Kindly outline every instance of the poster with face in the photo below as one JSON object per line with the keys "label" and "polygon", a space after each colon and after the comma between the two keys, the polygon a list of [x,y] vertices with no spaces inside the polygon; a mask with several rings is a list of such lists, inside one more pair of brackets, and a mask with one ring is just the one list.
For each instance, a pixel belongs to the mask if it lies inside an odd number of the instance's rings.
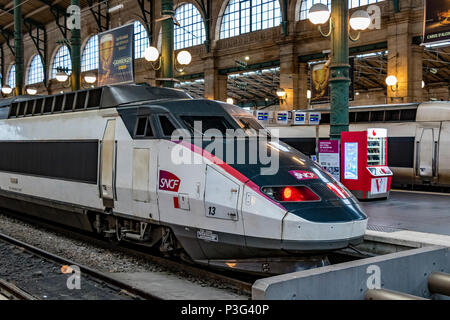
{"label": "poster with face", "polygon": [[[325,63],[321,62],[322,63],[314,63],[310,64],[310,82],[311,100],[311,104],[329,103],[330,99],[330,91],[329,87],[330,69]],[[349,61],[349,66],[350,64],[349,73],[350,82],[349,91],[349,100],[353,100],[354,98],[353,76],[354,72],[354,58],[350,56]]]}
{"label": "poster with face", "polygon": [[426,0],[425,3],[424,25],[423,38],[423,43],[434,43],[446,41],[450,41],[450,0]]}
{"label": "poster with face", "polygon": [[98,35],[99,39],[99,58],[98,81],[99,86],[114,84],[129,83],[134,81],[133,51],[134,43],[134,27],[132,23],[115,29],[109,30]]}

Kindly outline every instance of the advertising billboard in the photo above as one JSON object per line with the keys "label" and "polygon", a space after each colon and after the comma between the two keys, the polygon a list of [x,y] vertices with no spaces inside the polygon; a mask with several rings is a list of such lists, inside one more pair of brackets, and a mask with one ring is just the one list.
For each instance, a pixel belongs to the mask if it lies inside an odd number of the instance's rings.
{"label": "advertising billboard", "polygon": [[134,82],[133,50],[134,44],[134,28],[133,24],[123,26],[98,34],[99,53],[98,85],[101,86],[103,85],[118,84]]}
{"label": "advertising billboard", "polygon": [[425,0],[425,12],[424,16],[423,39],[423,43],[427,44],[432,43],[448,41],[450,40],[450,0]]}
{"label": "advertising billboard", "polygon": [[[330,99],[329,82],[330,72],[330,68],[325,63],[321,62],[322,63],[314,63],[310,64],[310,82],[311,100],[311,104],[329,103]],[[350,86],[349,89],[349,100],[354,100],[354,88],[353,84],[354,78],[354,58],[350,56],[349,61],[350,68],[349,69]]]}

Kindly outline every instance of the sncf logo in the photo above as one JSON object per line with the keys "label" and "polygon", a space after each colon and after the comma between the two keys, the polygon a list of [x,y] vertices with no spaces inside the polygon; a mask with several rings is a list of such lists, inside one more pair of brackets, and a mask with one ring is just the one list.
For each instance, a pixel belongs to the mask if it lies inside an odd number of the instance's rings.
{"label": "sncf logo", "polygon": [[314,179],[318,179],[317,175],[314,173],[309,171],[299,170],[292,170],[288,172],[298,180],[303,180]]}
{"label": "sncf logo", "polygon": [[179,188],[180,184],[180,179],[175,175],[170,172],[162,170],[160,170],[159,179],[159,189],[168,191],[177,192]]}

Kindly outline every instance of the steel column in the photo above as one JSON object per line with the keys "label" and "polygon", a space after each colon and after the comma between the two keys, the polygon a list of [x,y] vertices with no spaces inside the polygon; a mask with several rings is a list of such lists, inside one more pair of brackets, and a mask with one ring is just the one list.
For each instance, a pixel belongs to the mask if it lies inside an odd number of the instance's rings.
{"label": "steel column", "polygon": [[15,95],[18,96],[23,94],[24,78],[24,59],[23,46],[22,25],[21,4],[21,0],[14,0],[14,29],[15,51],[15,74],[16,72],[15,78],[16,82],[15,91]]}
{"label": "steel column", "polygon": [[[162,50],[161,54],[162,58],[162,69],[163,87],[174,87],[173,77],[173,73],[174,37],[174,23],[172,18],[163,20],[162,25]],[[162,16],[167,16],[174,17],[173,0],[162,0]]]}
{"label": "steel column", "polygon": [[348,18],[348,0],[332,0],[331,21],[333,30],[331,33],[331,52],[330,75],[330,106],[331,110],[330,115],[330,139],[340,139],[340,135],[342,131],[348,131],[349,127],[349,115],[348,111],[349,89],[350,80],[349,75],[349,60],[348,29],[349,25]]}
{"label": "steel column", "polygon": [[[71,77],[72,91],[80,90],[81,85],[81,41],[80,30],[77,26],[77,23],[74,23],[71,32],[71,48],[70,55],[71,53],[72,71]],[[71,5],[74,5],[80,7],[80,0],[71,0]],[[79,26],[81,27],[81,20]],[[77,18],[81,19],[81,16]]]}

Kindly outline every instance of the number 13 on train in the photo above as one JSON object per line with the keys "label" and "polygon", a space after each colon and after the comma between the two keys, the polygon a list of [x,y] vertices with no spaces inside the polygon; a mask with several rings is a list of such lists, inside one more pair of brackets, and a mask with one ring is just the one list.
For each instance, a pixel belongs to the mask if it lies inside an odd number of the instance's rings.
{"label": "number 13 on train", "polygon": [[387,165],[387,130],[383,128],[370,128],[364,131],[341,132],[341,182],[359,199],[388,198],[391,184],[392,172]]}

